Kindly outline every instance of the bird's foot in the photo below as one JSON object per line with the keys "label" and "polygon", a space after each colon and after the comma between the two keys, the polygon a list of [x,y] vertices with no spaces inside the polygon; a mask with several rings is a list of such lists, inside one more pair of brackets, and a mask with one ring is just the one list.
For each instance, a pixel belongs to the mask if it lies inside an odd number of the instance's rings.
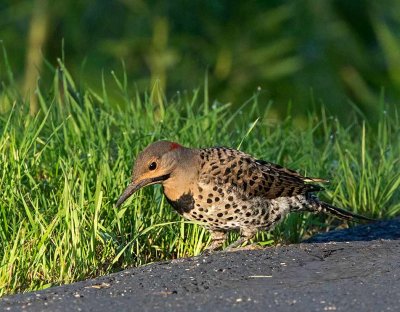
{"label": "bird's foot", "polygon": [[238,248],[241,248],[242,244],[248,241],[248,239],[244,237],[241,237],[236,241],[227,246],[224,250],[225,251],[229,252],[238,250]]}
{"label": "bird's foot", "polygon": [[[247,233],[243,233],[241,237],[236,241],[231,244],[224,249],[224,251],[229,252],[243,250],[249,250],[262,249],[262,247],[256,243],[248,244],[247,243],[254,237],[255,233],[254,232],[251,232]],[[241,245],[245,244],[244,245],[244,246]]]}
{"label": "bird's foot", "polygon": [[221,249],[222,247],[223,241],[212,241],[210,245],[204,249],[201,253],[201,255],[205,255],[206,256],[211,254]]}
{"label": "bird's foot", "polygon": [[214,250],[206,248],[206,249],[203,250],[200,254],[200,256],[208,256],[215,252],[217,250]]}
{"label": "bird's foot", "polygon": [[211,255],[211,254],[221,250],[222,248],[222,243],[221,245],[215,246],[213,246],[211,245],[206,248],[202,251],[200,255],[203,256],[207,256]]}
{"label": "bird's foot", "polygon": [[216,231],[212,231],[211,234],[211,241],[210,245],[205,248],[205,250],[200,254],[203,255],[209,255],[214,252],[221,249],[224,242],[226,238],[226,233],[224,232]]}

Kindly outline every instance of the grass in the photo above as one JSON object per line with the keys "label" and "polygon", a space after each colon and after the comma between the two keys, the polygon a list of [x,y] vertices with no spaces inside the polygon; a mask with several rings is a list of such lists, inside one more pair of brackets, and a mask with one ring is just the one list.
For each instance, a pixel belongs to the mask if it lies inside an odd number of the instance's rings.
{"label": "grass", "polygon": [[[149,94],[128,95],[126,76],[114,75],[115,86],[104,86],[100,94],[88,88],[78,89],[65,69],[56,73],[53,86],[45,92],[38,90],[40,113],[35,117],[28,117],[29,106],[12,86],[3,86],[0,98],[0,295],[38,289],[88,278],[123,269],[165,259],[197,255],[209,241],[209,234],[199,226],[186,222],[173,211],[163,198],[160,187],[149,187],[140,191],[120,209],[115,208],[115,201],[127,184],[135,155],[149,143],[159,139],[171,139],[192,147],[223,145],[240,148],[261,158],[285,165],[311,176],[328,178],[332,182],[321,196],[334,204],[367,216],[378,218],[389,218],[399,214],[400,208],[399,176],[400,144],[400,123],[398,114],[384,114],[382,101],[382,114],[377,125],[371,125],[356,115],[353,123],[345,126],[322,109],[312,114],[299,126],[290,116],[278,124],[270,121],[271,105],[266,110],[255,95],[238,110],[232,111],[228,105],[209,101],[207,89],[178,94],[167,101],[156,86]],[[256,238],[264,244],[293,243],[316,232],[347,224],[329,217],[293,214],[271,233],[260,233]]]}

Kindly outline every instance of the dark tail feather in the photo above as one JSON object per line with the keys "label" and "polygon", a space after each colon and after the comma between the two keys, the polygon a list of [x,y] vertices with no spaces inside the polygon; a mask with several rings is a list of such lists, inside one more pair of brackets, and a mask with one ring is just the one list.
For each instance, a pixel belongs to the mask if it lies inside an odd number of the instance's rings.
{"label": "dark tail feather", "polygon": [[336,207],[324,202],[318,201],[320,200],[316,200],[314,201],[317,211],[319,212],[323,212],[345,220],[352,221],[361,221],[359,220],[367,221],[371,222],[376,220],[350,212],[346,210]]}

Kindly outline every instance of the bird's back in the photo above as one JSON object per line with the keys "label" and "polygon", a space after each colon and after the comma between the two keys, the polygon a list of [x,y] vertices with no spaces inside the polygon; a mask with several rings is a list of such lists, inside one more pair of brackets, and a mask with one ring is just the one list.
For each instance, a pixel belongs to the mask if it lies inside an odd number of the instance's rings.
{"label": "bird's back", "polygon": [[260,197],[266,199],[275,199],[281,197],[290,197],[298,195],[305,195],[308,193],[318,191],[323,188],[315,184],[311,184],[308,182],[325,182],[325,180],[305,177],[292,170],[288,169],[276,164],[256,159],[252,156],[234,149],[219,147],[200,149],[199,154],[201,159],[200,164],[199,181],[206,184],[222,185],[228,193],[233,191],[239,194],[244,199],[250,199],[256,197]]}

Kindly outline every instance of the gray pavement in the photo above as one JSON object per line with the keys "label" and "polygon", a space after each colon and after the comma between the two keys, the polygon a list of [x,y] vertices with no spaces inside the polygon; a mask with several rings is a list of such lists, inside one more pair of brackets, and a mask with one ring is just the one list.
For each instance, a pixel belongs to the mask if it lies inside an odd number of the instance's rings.
{"label": "gray pavement", "polygon": [[47,289],[42,291],[0,298],[0,310],[13,311],[162,311],[400,311],[400,219],[395,219],[317,235],[310,240],[300,244],[251,251],[221,252],[210,255],[151,264],[138,268],[134,268],[99,278]]}

